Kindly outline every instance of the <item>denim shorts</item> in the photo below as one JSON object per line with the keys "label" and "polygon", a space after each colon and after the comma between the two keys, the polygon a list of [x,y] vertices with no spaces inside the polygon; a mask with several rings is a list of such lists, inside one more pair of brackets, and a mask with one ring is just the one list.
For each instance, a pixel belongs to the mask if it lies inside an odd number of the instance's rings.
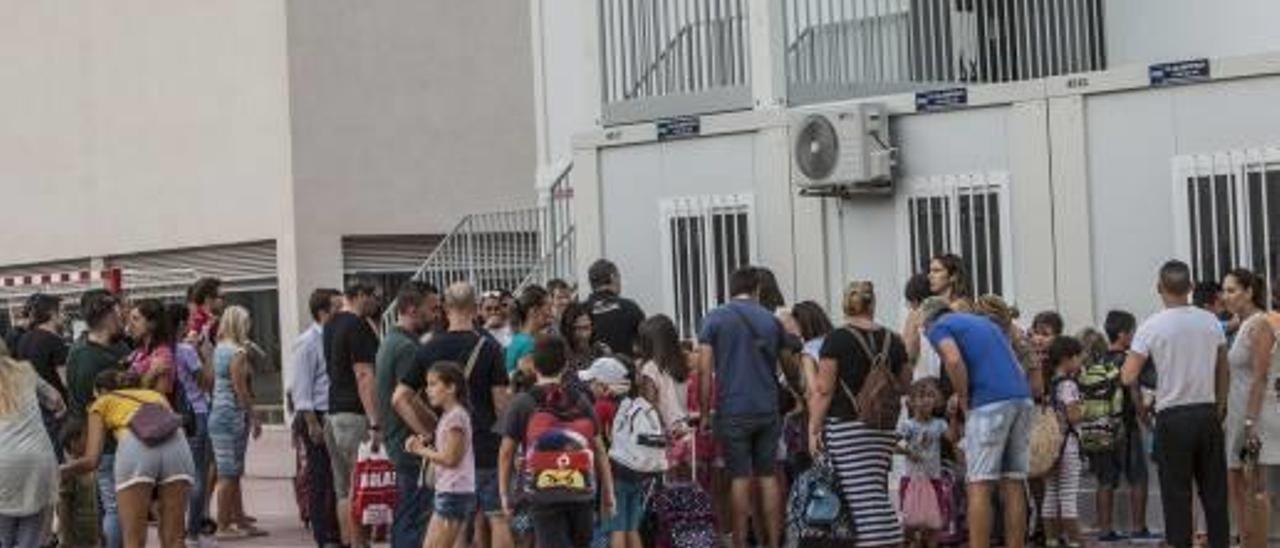
{"label": "denim shorts", "polygon": [[776,414],[765,415],[716,416],[714,425],[716,436],[721,445],[725,466],[733,478],[758,477],[773,475],[775,468],[775,459],[781,433],[781,420]]}
{"label": "denim shorts", "polygon": [[465,522],[469,522],[476,512],[476,495],[472,493],[444,493],[436,492],[434,502],[434,515],[446,520]]}
{"label": "denim shorts", "polygon": [[646,482],[621,479],[615,477],[614,486],[616,509],[614,515],[604,520],[601,526],[602,530],[607,533],[624,532],[638,532],[646,511]]}
{"label": "denim shorts", "polygon": [[1030,456],[1030,433],[1033,420],[1034,403],[1029,399],[1019,399],[990,403],[969,411],[965,427],[965,444],[967,467],[966,481],[970,482],[1026,479],[1029,470]]}
{"label": "denim shorts", "polygon": [[498,483],[498,469],[475,469],[477,509],[486,516],[500,516],[504,514],[502,509]]}

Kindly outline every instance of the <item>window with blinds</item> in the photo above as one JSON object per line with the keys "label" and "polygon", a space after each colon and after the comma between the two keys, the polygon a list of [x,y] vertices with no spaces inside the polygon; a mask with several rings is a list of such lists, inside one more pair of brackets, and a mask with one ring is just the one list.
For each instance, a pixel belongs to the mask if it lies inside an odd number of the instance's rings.
{"label": "window with blinds", "polygon": [[664,286],[668,309],[685,339],[695,337],[706,312],[730,299],[729,277],[735,269],[750,263],[754,255],[753,208],[751,195],[735,195],[668,199],[661,202],[662,252],[664,263]]}
{"label": "window with blinds", "polygon": [[908,271],[914,274],[927,272],[932,258],[944,254],[955,254],[963,259],[970,277],[970,286],[976,295],[989,294],[1007,295],[1011,293],[1011,262],[1008,256],[1010,248],[1007,194],[1007,173],[989,173],[909,178],[904,182],[905,191],[901,203],[902,233],[908,245],[902,246]]}

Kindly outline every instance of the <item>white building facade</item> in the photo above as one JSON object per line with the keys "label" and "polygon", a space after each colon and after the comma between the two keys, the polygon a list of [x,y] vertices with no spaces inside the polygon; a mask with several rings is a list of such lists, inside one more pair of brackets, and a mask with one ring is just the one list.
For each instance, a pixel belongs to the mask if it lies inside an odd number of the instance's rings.
{"label": "white building facade", "polygon": [[[788,300],[815,299],[836,314],[843,287],[851,280],[872,280],[878,290],[880,320],[898,325],[903,284],[938,252],[964,256],[977,291],[1001,294],[1027,314],[1050,308],[1062,311],[1072,329],[1097,324],[1114,307],[1145,315],[1156,309],[1155,269],[1171,256],[1189,261],[1200,280],[1219,280],[1229,267],[1245,266],[1274,279],[1280,270],[1280,108],[1280,34],[1269,28],[1279,9],[1265,0],[1215,2],[1132,0],[785,0],[652,0],[630,2],[576,2],[579,33],[555,35],[566,44],[588,44],[589,61],[578,48],[543,66],[577,66],[578,96],[596,98],[592,124],[542,137],[573,144],[579,272],[601,255],[620,263],[627,293],[649,310],[669,313],[692,335],[704,310],[724,299],[727,273],[744,262],[768,265],[777,273]],[[853,113],[861,103],[885,106],[896,160],[891,193],[804,197],[794,174],[796,112]]]}

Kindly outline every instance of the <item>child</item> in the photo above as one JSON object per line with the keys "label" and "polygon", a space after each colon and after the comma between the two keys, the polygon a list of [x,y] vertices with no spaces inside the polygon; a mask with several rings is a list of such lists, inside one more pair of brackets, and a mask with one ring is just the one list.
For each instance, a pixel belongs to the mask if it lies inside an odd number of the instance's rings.
{"label": "child", "polygon": [[642,539],[639,532],[646,510],[646,494],[653,482],[658,480],[668,467],[667,455],[668,437],[659,413],[654,404],[659,400],[659,389],[649,376],[638,375],[630,394],[619,406],[612,430],[613,443],[609,454],[613,472],[617,510],[614,515],[603,520],[602,529],[610,535],[612,548],[643,548]]}
{"label": "child", "polygon": [[[954,441],[954,431],[945,420],[936,417],[934,412],[942,400],[940,388],[936,379],[925,377],[912,383],[908,396],[908,406],[911,416],[899,426],[900,449],[908,458],[900,486],[899,494],[905,494],[913,482],[926,481],[938,500],[944,527],[950,500],[942,483],[941,448],[944,439]],[[936,538],[938,530],[915,528],[904,531],[911,545],[933,547],[937,545]]]}
{"label": "child", "polygon": [[527,505],[539,546],[577,547],[590,545],[592,537],[596,487],[600,495],[601,515],[607,518],[614,513],[614,486],[600,427],[591,403],[584,396],[564,387],[561,382],[567,354],[565,341],[557,335],[539,334],[534,342],[533,365],[538,381],[529,391],[518,394],[510,403],[503,424],[503,438],[499,455],[499,491],[504,512],[511,517],[515,501],[512,497],[516,476],[513,472],[516,448],[523,445],[525,454],[523,475],[528,478],[519,494]]}
{"label": "child", "polygon": [[593,407],[602,428],[602,434],[606,435],[606,446],[612,441],[608,436],[612,431],[614,417],[618,408],[618,398],[627,394],[632,390],[631,369],[618,357],[602,357],[593,361],[590,367],[577,372],[578,378],[588,385],[594,402]]}
{"label": "child", "polygon": [[[93,474],[82,474],[62,480],[60,487],[60,494],[57,511],[58,517],[58,545],[65,548],[91,548],[99,546],[98,524],[98,504],[96,480]],[[85,420],[80,418],[72,418],[62,425],[61,442],[65,453],[69,459],[77,459],[85,455]]]}
{"label": "child", "polygon": [[[1078,340],[1072,337],[1058,336],[1049,344],[1047,359],[1054,369],[1054,375],[1051,387],[1051,400],[1058,411],[1067,434],[1062,452],[1054,470],[1046,477],[1042,513],[1044,519],[1045,545],[1049,547],[1063,546],[1072,547],[1080,546],[1080,537],[1077,501],[1080,489],[1081,461],[1079,442],[1075,429],[1083,415],[1080,390],[1077,378],[1082,367],[1084,348]],[[1064,544],[1060,543],[1064,535],[1066,540]]]}
{"label": "child", "polygon": [[425,538],[425,547],[451,548],[474,514],[477,505],[471,419],[467,409],[466,381],[461,367],[454,362],[436,362],[427,374],[427,394],[431,405],[443,411],[434,433],[435,447],[430,447],[421,436],[415,436],[406,441],[406,450],[421,457],[435,469],[434,489],[435,493],[434,509]]}

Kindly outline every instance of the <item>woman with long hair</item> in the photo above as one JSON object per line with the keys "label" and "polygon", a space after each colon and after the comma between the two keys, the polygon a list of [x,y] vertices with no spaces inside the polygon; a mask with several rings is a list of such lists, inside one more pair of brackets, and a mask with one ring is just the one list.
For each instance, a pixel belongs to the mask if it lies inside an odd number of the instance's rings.
{"label": "woman with long hair", "polygon": [[55,501],[57,462],[53,446],[44,426],[40,408],[61,409],[61,399],[53,387],[44,382],[29,363],[15,361],[5,355],[0,357],[0,447],[4,448],[0,453],[0,492],[6,495],[0,498],[0,548],[40,546],[50,509]]}
{"label": "woman with long hair", "polygon": [[678,331],[673,321],[665,315],[657,315],[646,319],[640,324],[636,341],[636,353],[640,365],[639,374],[650,379],[656,387],[658,393],[657,410],[668,432],[675,437],[681,437],[688,432],[688,383],[691,374],[688,361],[679,341]]}
{"label": "woman with long hair", "polygon": [[[182,390],[194,418],[195,427],[193,435],[187,437],[196,471],[196,480],[190,493],[187,520],[187,533],[189,538],[197,539],[206,525],[208,501],[212,495],[210,485],[213,481],[209,456],[211,452],[208,433],[208,420],[210,408],[209,395],[214,379],[212,355],[208,361],[203,360],[193,338],[184,338],[174,344],[174,355],[177,383],[175,390]],[[172,303],[167,308],[167,314],[174,333],[181,333],[188,323],[189,307],[181,303]]]}
{"label": "woman with long hair", "polygon": [[152,389],[171,398],[176,382],[176,372],[174,352],[175,333],[164,304],[156,299],[144,299],[136,302],[130,309],[127,322],[127,331],[136,343],[136,348],[129,358],[130,370],[140,376],[142,388]]}
{"label": "woman with long hair", "polygon": [[928,275],[930,289],[933,295],[945,298],[948,302],[951,309],[958,311],[969,311],[972,306],[973,295],[969,284],[968,271],[961,256],[949,253],[935,256],[930,260]]}
{"label": "woman with long hair", "polygon": [[107,370],[95,377],[95,400],[88,410],[88,425],[84,455],[63,465],[63,475],[80,475],[96,470],[107,434],[114,436],[117,443],[114,464],[114,475],[119,519],[125,548],[140,548],[146,545],[148,514],[152,507],[153,492],[158,490],[159,496],[155,508],[158,513],[161,545],[166,548],[180,548],[184,546],[185,513],[195,472],[188,444],[180,426],[162,441],[149,440],[145,442],[137,437],[131,428],[134,417],[145,406],[150,405],[170,409],[168,398],[164,394],[142,387],[136,373]]}
{"label": "woman with long hair", "polygon": [[887,351],[887,365],[905,387],[910,380],[911,372],[904,343],[898,335],[874,321],[876,300],[873,284],[868,281],[855,281],[847,287],[843,305],[847,325],[828,334],[820,353],[819,369],[814,389],[810,391],[809,422],[810,451],[815,455],[824,453],[834,470],[845,504],[857,526],[855,545],[859,547],[900,546],[903,542],[903,532],[888,492],[888,475],[897,438],[895,432],[873,429],[860,420],[853,397],[860,391],[871,369],[874,357]]}
{"label": "woman with long hair", "polygon": [[545,332],[550,326],[553,320],[552,304],[549,293],[543,287],[534,285],[524,289],[515,301],[515,316],[519,328],[506,350],[506,368],[509,376],[514,376],[519,370],[523,378],[532,379],[535,375],[531,358],[536,336]]}
{"label": "woman with long hair", "polygon": [[248,347],[250,322],[248,311],[241,306],[230,306],[224,310],[218,327],[218,343],[214,351],[214,389],[208,423],[209,436],[213,447],[216,475],[215,482],[217,537],[221,539],[232,539],[259,535],[263,532],[253,527],[246,518],[240,482],[243,475],[248,437],[258,438],[261,434],[261,424],[253,411],[254,397],[250,388],[252,371]]}
{"label": "woman with long hair", "polygon": [[[594,327],[590,307],[582,303],[570,303],[560,317],[560,333],[567,343],[567,356],[566,379],[570,374],[575,375],[578,371],[587,369],[595,359],[612,354],[613,350],[602,342],[592,342]],[[625,353],[632,349],[619,349]]]}
{"label": "woman with long hair", "polygon": [[1229,271],[1223,281],[1223,302],[1240,326],[1229,348],[1230,385],[1227,416],[1225,424],[1228,475],[1232,516],[1238,516],[1242,547],[1266,546],[1270,523],[1270,501],[1266,479],[1280,462],[1280,416],[1271,407],[1269,394],[1276,380],[1276,375],[1270,371],[1276,337],[1265,316],[1266,290],[1263,279],[1247,269],[1237,269]]}

